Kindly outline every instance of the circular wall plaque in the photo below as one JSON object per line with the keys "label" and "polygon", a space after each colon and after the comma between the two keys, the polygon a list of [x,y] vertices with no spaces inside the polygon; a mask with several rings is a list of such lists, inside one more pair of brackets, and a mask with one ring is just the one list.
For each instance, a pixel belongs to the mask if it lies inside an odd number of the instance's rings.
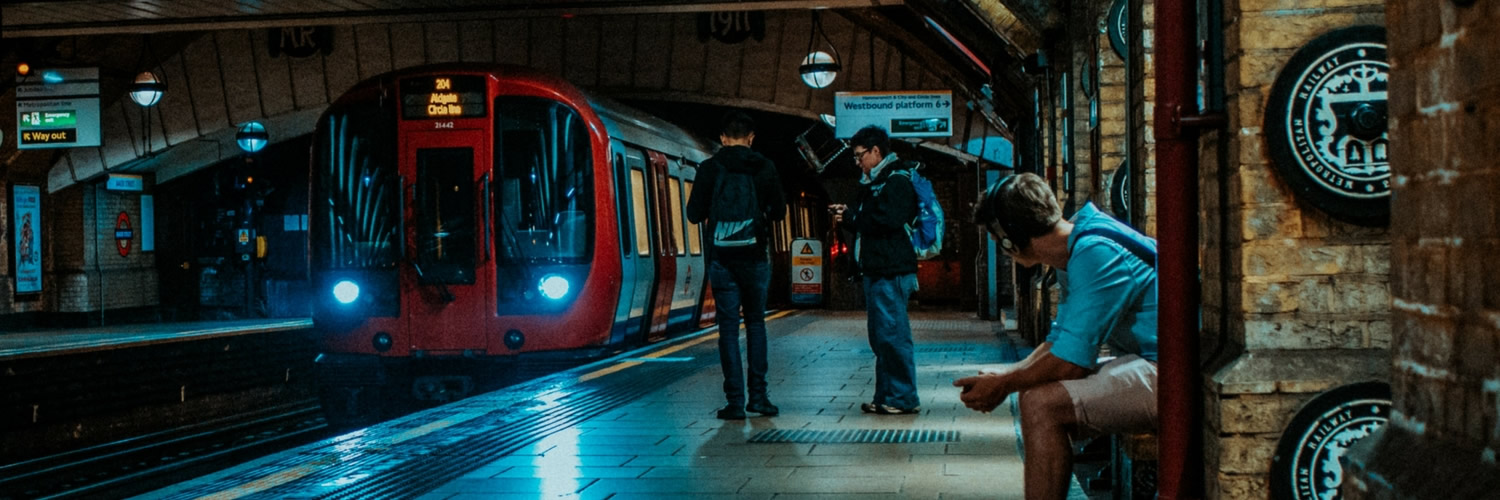
{"label": "circular wall plaque", "polygon": [[1111,185],[1110,189],[1111,195],[1111,212],[1119,219],[1123,221],[1128,220],[1130,195],[1127,184],[1129,181],[1129,166],[1128,162],[1122,162],[1116,169],[1111,176]]}
{"label": "circular wall plaque", "polygon": [[1129,46],[1126,41],[1126,33],[1128,33],[1128,23],[1127,10],[1128,0],[1115,0],[1108,11],[1107,20],[1107,31],[1113,48],[1119,57],[1123,60],[1127,59],[1128,50]]}
{"label": "circular wall plaque", "polygon": [[1387,113],[1387,89],[1389,73],[1384,29],[1377,26],[1357,26],[1326,33],[1302,48],[1287,62],[1271,89],[1263,125],[1270,150],[1270,158],[1283,179],[1303,198],[1335,218],[1360,225],[1381,226],[1388,224],[1390,185],[1389,144]]}
{"label": "circular wall plaque", "polygon": [[1343,479],[1342,459],[1351,445],[1373,433],[1387,422],[1391,407],[1391,387],[1383,382],[1362,382],[1332,389],[1313,398],[1296,414],[1281,436],[1273,461],[1270,480],[1271,498],[1278,500],[1329,500],[1341,498],[1340,489]]}

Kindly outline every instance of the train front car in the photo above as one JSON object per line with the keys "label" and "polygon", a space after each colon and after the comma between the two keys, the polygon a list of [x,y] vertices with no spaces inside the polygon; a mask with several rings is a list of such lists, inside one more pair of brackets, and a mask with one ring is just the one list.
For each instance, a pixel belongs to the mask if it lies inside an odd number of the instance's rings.
{"label": "train front car", "polygon": [[607,133],[581,93],[566,82],[513,68],[436,66],[395,72],[363,82],[333,104],[319,121],[312,150],[310,237],[313,282],[318,288],[313,320],[323,342],[318,364],[324,405],[332,420],[356,422],[380,417],[391,401],[447,402],[467,396],[509,359],[517,354],[597,348],[608,342],[621,284],[614,213],[595,214],[596,207],[612,207]]}

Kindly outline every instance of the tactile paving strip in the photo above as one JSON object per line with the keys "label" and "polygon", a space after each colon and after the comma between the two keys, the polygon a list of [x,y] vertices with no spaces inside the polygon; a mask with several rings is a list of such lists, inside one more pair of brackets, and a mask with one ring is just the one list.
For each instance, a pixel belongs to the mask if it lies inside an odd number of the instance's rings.
{"label": "tactile paving strip", "polygon": [[960,432],[951,430],[928,430],[860,429],[838,430],[774,429],[759,432],[747,441],[751,443],[797,443],[820,444],[880,444],[960,442]]}

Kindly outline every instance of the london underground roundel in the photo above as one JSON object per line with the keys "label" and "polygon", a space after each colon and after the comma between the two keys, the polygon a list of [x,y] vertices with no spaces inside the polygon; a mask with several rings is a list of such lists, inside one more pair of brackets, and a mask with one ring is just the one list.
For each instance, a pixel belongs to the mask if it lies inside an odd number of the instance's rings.
{"label": "london underground roundel", "polygon": [[1270,481],[1272,500],[1329,500],[1341,498],[1340,488],[1344,479],[1343,458],[1353,444],[1368,437],[1388,422],[1391,409],[1391,388],[1384,382],[1363,382],[1338,387],[1314,397],[1296,414],[1283,432],[1273,458]]}
{"label": "london underground roundel", "polygon": [[1384,28],[1376,26],[1355,26],[1324,34],[1303,47],[1287,62],[1271,89],[1263,125],[1269,148],[1270,157],[1281,177],[1305,200],[1336,219],[1365,226],[1388,225],[1390,192],[1389,136],[1387,113],[1387,91],[1390,70]]}

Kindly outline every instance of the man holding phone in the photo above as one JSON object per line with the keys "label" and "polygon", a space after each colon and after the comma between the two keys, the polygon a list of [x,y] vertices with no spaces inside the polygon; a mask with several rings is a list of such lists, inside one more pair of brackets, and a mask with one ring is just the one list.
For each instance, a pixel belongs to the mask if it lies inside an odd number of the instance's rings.
{"label": "man holding phone", "polygon": [[[1025,486],[1027,499],[1064,499],[1072,466],[1071,440],[1105,434],[1150,431],[1156,429],[1157,275],[1155,268],[1156,242],[1087,204],[1069,220],[1063,220],[1054,192],[1038,175],[1025,173],[1006,177],[988,188],[976,207],[973,222],[985,228],[1008,256],[1021,266],[1045,264],[1062,271],[1062,297],[1048,337],[1024,361],[953,381],[964,404],[975,411],[990,412],[1014,392],[1019,394],[1023,439],[1026,443]],[[1117,357],[1101,363],[1097,356],[1105,343]]]}

